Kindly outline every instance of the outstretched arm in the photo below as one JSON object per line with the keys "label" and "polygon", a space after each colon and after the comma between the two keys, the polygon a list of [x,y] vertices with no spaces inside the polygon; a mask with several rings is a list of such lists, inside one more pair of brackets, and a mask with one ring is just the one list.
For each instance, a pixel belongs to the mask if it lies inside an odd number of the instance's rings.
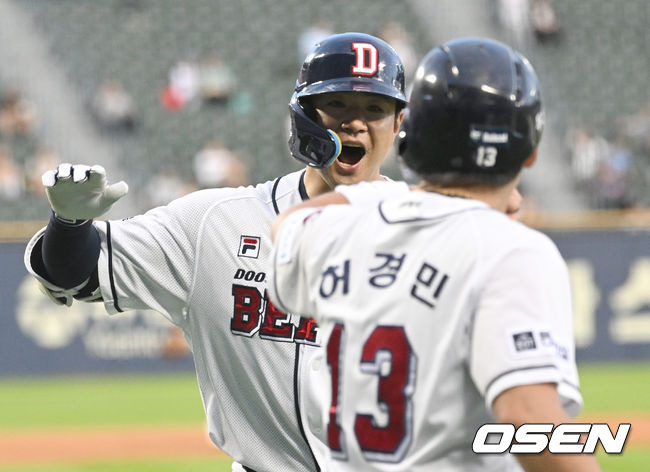
{"label": "outstretched arm", "polygon": [[48,293],[55,301],[70,305],[74,296],[88,297],[98,288],[96,268],[100,250],[100,240],[92,220],[106,212],[119,199],[127,193],[128,187],[124,182],[108,185],[104,168],[100,166],[93,166],[62,164],[57,169],[46,172],[42,178],[50,204],[53,211],[48,225],[44,232],[37,234],[28,245],[25,261],[27,268],[43,285]]}

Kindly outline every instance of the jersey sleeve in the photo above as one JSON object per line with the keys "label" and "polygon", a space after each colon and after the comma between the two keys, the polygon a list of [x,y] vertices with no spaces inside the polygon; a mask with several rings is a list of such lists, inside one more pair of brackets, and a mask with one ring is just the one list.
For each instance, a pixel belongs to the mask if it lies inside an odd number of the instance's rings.
{"label": "jersey sleeve", "polygon": [[333,205],[323,208],[305,208],[292,213],[281,225],[274,244],[272,255],[271,279],[269,290],[272,299],[278,308],[283,311],[317,318],[315,307],[318,295],[320,277],[325,258],[333,251],[336,245],[336,235],[328,230],[334,227],[339,231],[345,232],[344,226],[355,220],[349,218],[354,209],[349,205]]}
{"label": "jersey sleeve", "polygon": [[505,390],[516,386],[543,383],[555,383],[565,410],[570,416],[576,416],[582,405],[574,354],[573,321],[569,278],[566,265],[552,242],[539,234],[538,244],[521,247],[509,251],[485,276],[484,284],[479,296],[471,334],[470,361],[470,373],[490,410],[495,398]]}
{"label": "jersey sleeve", "polygon": [[107,311],[114,313],[135,309],[151,309],[159,312],[175,324],[183,323],[183,315],[192,285],[198,236],[203,215],[207,209],[208,201],[202,192],[196,192],[171,203],[167,206],[156,208],[142,215],[120,221],[96,222],[102,243],[98,266],[98,272],[101,291]]}
{"label": "jersey sleeve", "polygon": [[309,253],[308,242],[310,230],[323,211],[323,208],[304,208],[293,213],[281,224],[272,249],[269,292],[274,304],[281,310],[288,313],[300,313],[306,316],[311,316],[313,312],[313,303],[308,292],[309,281],[304,265]]}

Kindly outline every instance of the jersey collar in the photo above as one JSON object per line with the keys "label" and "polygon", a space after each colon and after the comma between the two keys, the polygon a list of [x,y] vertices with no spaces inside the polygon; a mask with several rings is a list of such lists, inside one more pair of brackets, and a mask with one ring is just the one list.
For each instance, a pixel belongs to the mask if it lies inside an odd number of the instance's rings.
{"label": "jersey collar", "polygon": [[304,182],[304,179],[306,171],[303,171],[300,177],[299,182],[298,188],[300,196],[303,201],[309,200],[309,196],[307,193]]}

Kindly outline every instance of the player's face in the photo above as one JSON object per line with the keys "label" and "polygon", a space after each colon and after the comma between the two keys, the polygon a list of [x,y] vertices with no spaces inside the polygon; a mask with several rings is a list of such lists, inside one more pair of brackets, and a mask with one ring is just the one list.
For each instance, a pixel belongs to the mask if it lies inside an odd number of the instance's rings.
{"label": "player's face", "polygon": [[351,184],[366,180],[378,180],[381,165],[391,149],[402,120],[403,111],[396,116],[396,101],[388,97],[370,93],[348,92],[335,92],[312,96],[312,105],[317,109],[319,124],[338,133],[342,144],[342,152],[329,168],[317,170],[329,189],[339,184]]}

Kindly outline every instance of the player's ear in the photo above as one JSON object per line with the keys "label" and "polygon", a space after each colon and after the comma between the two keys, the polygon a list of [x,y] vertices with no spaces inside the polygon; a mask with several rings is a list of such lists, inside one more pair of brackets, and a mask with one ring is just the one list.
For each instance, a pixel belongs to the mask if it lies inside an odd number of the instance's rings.
{"label": "player's ear", "polygon": [[398,133],[405,114],[405,109],[403,106],[400,111],[395,113],[394,130],[394,135],[398,135],[396,134]]}
{"label": "player's ear", "polygon": [[537,156],[538,152],[538,148],[535,148],[535,149],[531,155],[524,161],[523,166],[524,167],[530,167],[535,163]]}

